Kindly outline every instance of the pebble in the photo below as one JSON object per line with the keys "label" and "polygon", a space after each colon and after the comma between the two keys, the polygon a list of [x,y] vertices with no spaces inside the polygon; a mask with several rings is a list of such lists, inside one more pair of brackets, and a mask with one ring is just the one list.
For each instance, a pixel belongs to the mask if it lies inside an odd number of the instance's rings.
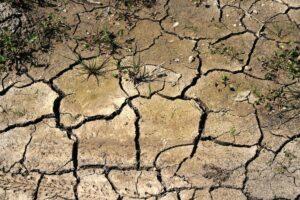
{"label": "pebble", "polygon": [[173,25],[173,28],[176,28],[179,24],[179,22],[175,22]]}
{"label": "pebble", "polygon": [[252,67],[247,65],[245,67],[246,72],[247,71],[251,71],[252,69]]}
{"label": "pebble", "polygon": [[192,54],[190,57],[189,55],[188,62],[191,63],[195,60],[195,58]]}
{"label": "pebble", "polygon": [[287,110],[287,107],[284,106],[282,109],[283,110]]}
{"label": "pebble", "polygon": [[181,60],[179,58],[175,58],[174,60],[175,62],[179,62]]}

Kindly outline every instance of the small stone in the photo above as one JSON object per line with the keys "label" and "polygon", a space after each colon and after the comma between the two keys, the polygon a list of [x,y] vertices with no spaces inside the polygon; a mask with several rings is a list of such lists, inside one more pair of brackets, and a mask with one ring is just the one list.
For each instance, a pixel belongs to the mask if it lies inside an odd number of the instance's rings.
{"label": "small stone", "polygon": [[251,71],[252,69],[252,67],[247,65],[246,67],[245,65],[245,70],[247,71]]}
{"label": "small stone", "polygon": [[251,91],[249,90],[245,91],[239,92],[234,100],[234,101],[239,102],[246,101],[247,100],[249,95],[250,95]]}
{"label": "small stone", "polygon": [[300,54],[297,58],[297,61],[300,61]]}
{"label": "small stone", "polygon": [[175,58],[174,60],[175,62],[179,62],[181,60],[179,58]]}
{"label": "small stone", "polygon": [[175,22],[173,25],[173,28],[176,28],[179,24],[179,22]]}
{"label": "small stone", "polygon": [[287,107],[285,106],[281,109],[283,110],[287,110]]}
{"label": "small stone", "polygon": [[64,9],[61,11],[66,13],[67,11],[68,10]]}
{"label": "small stone", "polygon": [[257,14],[258,14],[258,11],[257,10],[253,10],[252,13]]}
{"label": "small stone", "polygon": [[190,57],[189,55],[188,62],[191,63],[195,60],[195,58],[192,54]]}

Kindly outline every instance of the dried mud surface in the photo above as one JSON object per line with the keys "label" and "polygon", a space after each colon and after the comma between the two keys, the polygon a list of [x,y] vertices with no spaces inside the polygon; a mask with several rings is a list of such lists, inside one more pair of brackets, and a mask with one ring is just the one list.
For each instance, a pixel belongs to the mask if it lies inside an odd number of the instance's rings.
{"label": "dried mud surface", "polygon": [[[285,45],[289,42],[299,42],[300,4],[298,0],[207,0],[201,1],[179,0],[159,0],[151,8],[143,7],[130,12],[128,19],[117,19],[120,11],[108,1],[93,1],[85,2],[67,1],[58,8],[39,8],[43,12],[54,12],[65,20],[70,27],[68,39],[55,43],[51,52],[47,55],[49,64],[46,68],[31,68],[21,75],[1,74],[0,103],[0,199],[7,200],[48,199],[152,199],[200,199],[240,200],[277,199],[300,199],[300,122],[299,113],[287,121],[273,118],[264,108],[256,103],[257,97],[253,89],[258,88],[262,93],[272,88],[283,87],[291,83],[269,81],[263,77],[263,69],[258,59],[261,55],[276,51],[280,45]],[[116,39],[118,47],[114,53],[109,50],[99,51],[79,38],[87,38],[106,25],[115,34],[122,32]],[[147,79],[136,84],[126,77],[115,74],[118,63],[130,63],[139,58]],[[107,72],[100,76],[90,76],[82,71],[82,61],[87,62],[107,60]],[[213,53],[211,49],[219,49],[229,45],[232,54]],[[230,87],[221,82],[223,76],[229,77]],[[281,34],[275,34],[280,28]]]}

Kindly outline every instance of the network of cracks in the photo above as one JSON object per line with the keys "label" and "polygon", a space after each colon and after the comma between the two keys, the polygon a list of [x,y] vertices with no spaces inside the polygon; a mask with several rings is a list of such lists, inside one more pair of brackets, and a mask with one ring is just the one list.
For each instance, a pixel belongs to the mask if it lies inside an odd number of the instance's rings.
{"label": "network of cracks", "polygon": [[[267,57],[278,49],[291,43],[299,44],[300,3],[296,0],[246,0],[242,1],[220,0],[194,1],[184,0],[160,0],[151,6],[130,10],[124,18],[119,18],[120,11],[110,2],[83,2],[69,1],[57,8],[40,7],[40,12],[53,12],[63,18],[70,27],[68,39],[55,42],[51,52],[39,57],[48,67],[29,68],[21,74],[1,73],[2,88],[0,92],[0,199],[166,199],[299,199],[300,189],[300,126],[299,110],[288,119],[275,117],[262,105],[258,103],[260,96],[273,88],[284,88],[292,85],[299,86],[299,82],[285,80],[275,81],[265,78],[261,57]],[[117,36],[98,48],[88,41],[91,37],[104,27]],[[120,71],[120,66],[132,66],[138,68],[138,72],[128,70]]]}

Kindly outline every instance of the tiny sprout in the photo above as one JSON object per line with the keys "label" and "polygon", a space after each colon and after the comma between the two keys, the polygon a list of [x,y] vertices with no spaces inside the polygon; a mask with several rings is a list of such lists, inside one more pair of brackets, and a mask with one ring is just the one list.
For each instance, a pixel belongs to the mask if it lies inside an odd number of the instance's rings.
{"label": "tiny sprout", "polygon": [[223,84],[226,86],[227,86],[229,82],[229,78],[228,75],[222,75],[221,79]]}

